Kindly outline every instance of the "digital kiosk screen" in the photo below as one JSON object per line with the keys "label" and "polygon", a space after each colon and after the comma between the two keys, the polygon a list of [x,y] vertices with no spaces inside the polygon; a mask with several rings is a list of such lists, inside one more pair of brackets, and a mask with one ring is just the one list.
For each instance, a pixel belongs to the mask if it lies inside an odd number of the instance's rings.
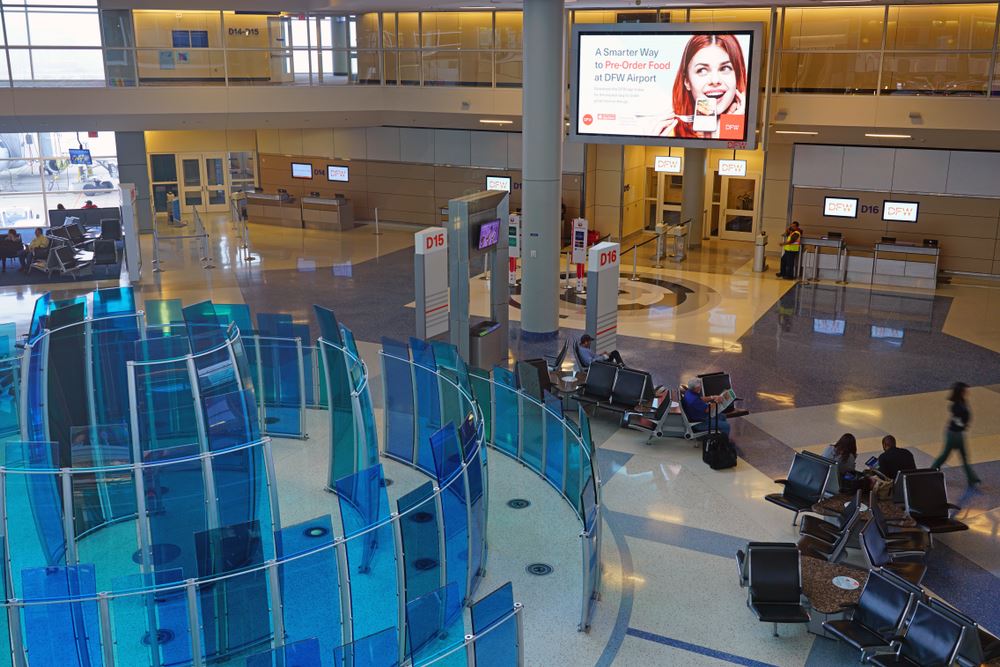
{"label": "digital kiosk screen", "polygon": [[500,228],[500,219],[485,222],[480,226],[479,231],[478,250],[486,250],[497,245],[499,240]]}
{"label": "digital kiosk screen", "polygon": [[313,179],[313,171],[312,164],[308,163],[301,163],[291,162],[291,174],[292,178],[301,179]]}

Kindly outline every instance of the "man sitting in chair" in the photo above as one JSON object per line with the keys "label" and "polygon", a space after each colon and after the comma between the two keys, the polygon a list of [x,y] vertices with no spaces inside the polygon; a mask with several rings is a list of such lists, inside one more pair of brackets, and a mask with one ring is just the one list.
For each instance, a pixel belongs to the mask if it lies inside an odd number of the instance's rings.
{"label": "man sitting in chair", "polygon": [[[702,432],[710,430],[714,419],[711,418],[711,403],[718,404],[722,402],[721,397],[717,396],[704,397],[702,380],[698,377],[689,381],[681,402],[681,406],[689,421],[693,423],[692,429],[696,432]],[[724,414],[718,414],[718,430],[728,435],[731,427]]]}
{"label": "man sitting in chair", "polygon": [[613,350],[607,353],[595,354],[593,350],[594,341],[593,337],[588,334],[584,334],[579,338],[578,351],[578,355],[581,363],[584,367],[589,368],[593,361],[606,361],[624,367],[625,365],[620,354],[617,350]]}

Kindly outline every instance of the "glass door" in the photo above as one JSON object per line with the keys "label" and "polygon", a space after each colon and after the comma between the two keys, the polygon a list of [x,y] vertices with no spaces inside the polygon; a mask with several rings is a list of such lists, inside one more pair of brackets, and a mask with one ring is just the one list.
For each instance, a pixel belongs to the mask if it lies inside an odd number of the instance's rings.
{"label": "glass door", "polygon": [[722,177],[721,202],[719,233],[720,239],[747,241],[754,241],[754,230],[757,229],[760,204],[759,187],[759,175],[749,174],[744,177]]}
{"label": "glass door", "polygon": [[189,212],[196,207],[202,212],[226,212],[228,208],[228,196],[226,176],[227,165],[225,154],[178,154],[178,162],[181,179],[180,197],[182,211]]}
{"label": "glass door", "polygon": [[657,172],[652,168],[647,168],[647,176],[646,191],[650,196],[643,198],[647,213],[646,230],[655,231],[656,225],[662,223],[670,225],[679,224],[680,218],[683,176],[661,172]]}

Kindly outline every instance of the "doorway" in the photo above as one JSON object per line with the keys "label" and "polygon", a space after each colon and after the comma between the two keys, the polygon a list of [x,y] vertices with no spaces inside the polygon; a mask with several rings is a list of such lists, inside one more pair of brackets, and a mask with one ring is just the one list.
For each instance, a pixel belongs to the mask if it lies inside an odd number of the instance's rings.
{"label": "doorway", "polygon": [[757,229],[760,205],[760,177],[755,173],[740,177],[722,177],[718,213],[718,230],[720,239],[744,241],[753,241],[755,229]]}
{"label": "doorway", "polygon": [[226,154],[221,153],[191,154],[178,154],[177,159],[181,178],[179,195],[181,203],[182,212],[191,212],[195,207],[201,212],[211,213],[224,212],[228,211],[228,197],[226,177]]}
{"label": "doorway", "polygon": [[661,223],[671,225],[680,223],[680,218],[683,182],[683,176],[679,174],[671,174],[663,172],[657,172],[650,166],[647,170],[646,191],[647,195],[644,199],[646,210],[646,219],[645,228],[650,231],[655,231],[656,225]]}

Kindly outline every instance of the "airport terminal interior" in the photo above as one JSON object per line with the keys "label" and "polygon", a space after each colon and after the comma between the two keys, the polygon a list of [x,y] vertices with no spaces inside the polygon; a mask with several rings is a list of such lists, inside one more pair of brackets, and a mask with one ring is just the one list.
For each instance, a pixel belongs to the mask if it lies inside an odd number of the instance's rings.
{"label": "airport terminal interior", "polygon": [[1000,666],[1000,100],[1000,4],[980,2],[545,0],[217,0],[0,0],[0,593],[0,667],[326,667],[583,665]]}

